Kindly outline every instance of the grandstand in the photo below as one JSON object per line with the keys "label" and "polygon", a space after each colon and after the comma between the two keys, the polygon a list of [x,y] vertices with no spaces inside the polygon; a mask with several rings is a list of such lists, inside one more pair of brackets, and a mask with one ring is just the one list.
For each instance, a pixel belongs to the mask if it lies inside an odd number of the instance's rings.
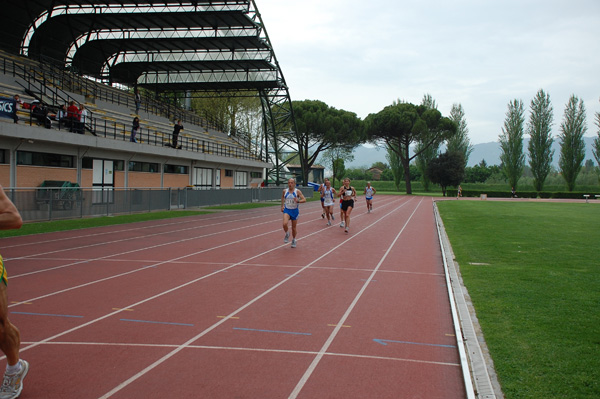
{"label": "grandstand", "polygon": [[[257,187],[265,181],[267,172],[279,170],[278,158],[269,152],[281,148],[282,131],[289,132],[291,107],[288,90],[254,2],[236,0],[183,2],[179,1],[56,1],[32,0],[27,2],[9,1],[4,8],[0,21],[3,39],[0,45],[0,97],[3,103],[15,106],[18,124],[8,115],[0,119],[0,185],[14,188],[39,187],[46,181],[69,181],[82,187],[107,188],[137,188],[193,187],[205,189]],[[259,140],[232,128],[227,130],[203,118],[189,107],[191,97],[206,97],[215,92],[259,97],[263,108],[265,132]],[[85,106],[89,115],[77,130],[72,122],[62,124],[57,116],[60,106],[72,103]],[[25,104],[43,103],[48,111],[49,127],[38,121],[30,107],[23,107],[12,100],[16,93]],[[181,119],[184,126],[176,149],[170,146],[176,119]],[[137,143],[130,141],[132,122],[137,115],[141,119]],[[140,89],[144,94],[140,109],[136,112],[134,89]]]}

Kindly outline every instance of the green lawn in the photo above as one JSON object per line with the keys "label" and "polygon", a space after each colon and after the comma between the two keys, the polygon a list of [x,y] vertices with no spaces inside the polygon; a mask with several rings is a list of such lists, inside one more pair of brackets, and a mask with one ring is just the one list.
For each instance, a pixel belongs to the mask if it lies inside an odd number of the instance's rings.
{"label": "green lawn", "polygon": [[507,399],[522,398],[600,398],[600,250],[600,208],[597,204],[539,203],[479,201],[442,201],[437,203],[465,283],[472,298],[504,392]]}

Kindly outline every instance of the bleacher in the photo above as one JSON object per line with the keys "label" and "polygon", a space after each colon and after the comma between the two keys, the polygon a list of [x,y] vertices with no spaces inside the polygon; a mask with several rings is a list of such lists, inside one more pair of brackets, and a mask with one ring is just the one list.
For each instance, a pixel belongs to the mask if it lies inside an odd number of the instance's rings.
{"label": "bleacher", "polygon": [[[133,118],[135,117],[135,103],[133,93],[109,86],[62,71],[56,72],[51,70],[47,64],[42,65],[28,58],[16,56],[0,51],[0,96],[11,98],[18,93],[23,102],[30,103],[38,99],[49,107],[51,117],[55,115],[61,105],[73,100],[78,104],[83,104],[88,109],[89,117],[84,130],[84,134],[124,141],[129,141]],[[182,150],[246,159],[257,159],[248,149],[248,140],[232,137],[212,126],[204,119],[189,111],[145,98],[139,113],[141,129],[138,135],[139,145],[170,146],[174,121],[181,118],[185,129],[179,134],[179,144]],[[28,109],[18,109],[17,113],[21,122],[37,127],[37,123]],[[51,130],[69,130],[53,118]],[[12,123],[14,121],[0,117],[0,121]]]}

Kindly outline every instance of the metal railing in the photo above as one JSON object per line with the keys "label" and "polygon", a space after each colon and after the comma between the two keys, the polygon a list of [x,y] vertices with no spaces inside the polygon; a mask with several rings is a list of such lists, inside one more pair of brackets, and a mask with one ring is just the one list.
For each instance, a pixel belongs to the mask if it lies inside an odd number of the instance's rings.
{"label": "metal railing", "polygon": [[[4,74],[22,78],[28,85],[25,89],[39,96],[46,96],[49,108],[53,113],[57,113],[58,107],[71,99],[67,92],[79,93],[88,96],[122,106],[131,107],[135,106],[133,94],[104,85],[76,75],[70,72],[58,69],[50,62],[38,63],[32,60],[20,58],[18,62],[13,58],[8,58],[0,51],[0,71]],[[201,135],[180,135],[178,142],[183,150],[251,160],[261,160],[260,154],[253,153],[250,141],[246,134],[241,134],[230,137],[236,142],[231,145],[218,143]],[[220,130],[204,118],[177,106],[154,100],[146,96],[142,104],[142,109],[151,113],[169,118],[178,117],[184,123],[216,130]],[[125,141],[129,141],[131,128],[131,123],[127,124],[117,121],[111,121],[96,117],[89,110],[90,114],[86,119],[85,125],[81,124],[78,130],[86,130],[97,136]],[[138,133],[137,137],[144,144],[163,146],[170,141],[171,133],[150,129]],[[58,129],[65,129],[64,125],[59,122]],[[29,124],[37,122],[30,116]],[[32,73],[32,67],[36,72]],[[70,125],[67,129],[72,130]]]}
{"label": "metal railing", "polygon": [[[170,188],[56,188],[37,187],[39,188],[4,188],[5,192],[17,207],[24,221],[44,221],[127,214],[180,209],[189,209],[212,206],[271,201],[276,201],[280,200],[283,187],[220,189]],[[310,187],[298,187],[307,198],[311,198],[314,190]]]}

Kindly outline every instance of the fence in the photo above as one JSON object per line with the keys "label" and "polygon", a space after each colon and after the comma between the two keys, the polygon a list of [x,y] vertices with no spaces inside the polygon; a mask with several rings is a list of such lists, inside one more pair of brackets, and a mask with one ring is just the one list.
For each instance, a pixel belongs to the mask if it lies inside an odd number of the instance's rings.
{"label": "fence", "polygon": [[[115,188],[111,189],[101,188],[78,188],[5,188],[5,191],[18,208],[24,221],[44,221],[115,215],[179,209],[188,209],[211,206],[270,201],[280,200],[283,187],[228,189],[213,189],[199,190],[191,188]],[[302,191],[307,198],[311,198],[313,194],[313,189],[309,187],[301,187]]]}

